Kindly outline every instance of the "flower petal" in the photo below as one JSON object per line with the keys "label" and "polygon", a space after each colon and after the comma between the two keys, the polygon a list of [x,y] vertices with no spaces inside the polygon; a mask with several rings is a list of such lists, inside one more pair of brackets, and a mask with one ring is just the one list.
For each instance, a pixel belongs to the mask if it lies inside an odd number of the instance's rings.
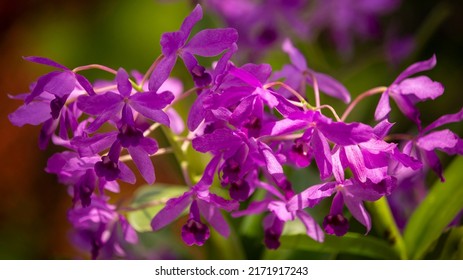
{"label": "flower petal", "polygon": [[375,120],[382,120],[386,118],[391,110],[390,104],[389,101],[389,94],[387,89],[385,92],[383,92],[381,96],[378,104],[375,111]]}
{"label": "flower petal", "polygon": [[409,78],[402,81],[398,86],[402,94],[409,95],[413,95],[417,97],[421,101],[429,99],[433,100],[442,95],[444,91],[443,85],[438,82],[433,81],[426,76],[418,76],[420,77]]}
{"label": "flower petal", "polygon": [[131,146],[127,148],[135,164],[143,177],[148,184],[153,184],[155,181],[155,176],[154,167],[150,157],[149,156],[143,148],[139,146]]}
{"label": "flower petal", "polygon": [[149,81],[149,85],[148,87],[150,91],[156,92],[161,86],[168,78],[172,70],[175,65],[177,59],[177,55],[172,55],[162,58],[160,61],[153,71],[153,72],[150,77]]}
{"label": "flower petal", "polygon": [[21,106],[14,112],[8,115],[9,120],[13,125],[21,127],[26,124],[37,125],[41,124],[47,120],[52,118],[51,113],[50,105],[46,102],[30,102],[32,103],[25,104]]}
{"label": "flower petal", "polygon": [[233,28],[225,28],[221,29],[217,28],[218,29],[206,29],[199,32],[182,48],[184,52],[188,52],[196,55],[208,57],[214,56],[218,55],[225,50],[230,48],[238,39],[238,35],[237,31]]}
{"label": "flower petal", "polygon": [[367,231],[366,230],[366,234],[370,231],[371,227],[371,219],[369,214],[363,205],[362,201],[354,199],[344,196],[344,199],[346,206],[354,217],[359,222],[366,227]]}
{"label": "flower petal", "polygon": [[31,56],[27,56],[22,58],[28,61],[53,67],[58,68],[65,70],[69,70],[68,68],[48,58],[43,57]]}
{"label": "flower petal", "polygon": [[228,237],[230,233],[230,229],[227,222],[226,222],[221,213],[220,210],[213,205],[206,202],[200,199],[198,201],[198,206],[201,214],[218,233],[225,237]]}
{"label": "flower petal", "polygon": [[297,216],[304,225],[306,227],[306,231],[307,235],[313,239],[318,242],[323,242],[324,240],[324,233],[323,231],[317,222],[307,213],[303,211],[297,211]]}
{"label": "flower petal", "polygon": [[285,52],[289,55],[291,63],[301,72],[303,72],[307,70],[307,65],[305,57],[300,53],[298,49],[295,48],[290,39],[285,39],[282,45],[282,48],[284,52]]}
{"label": "flower petal", "polygon": [[337,183],[335,181],[326,183],[315,185],[308,188],[299,194],[290,199],[288,203],[287,202],[287,207],[288,211],[294,211],[303,209],[308,207],[312,207],[316,205],[325,198],[329,197],[336,191],[336,187]]}
{"label": "flower petal", "polygon": [[436,56],[434,55],[429,59],[424,61],[420,61],[415,63],[411,65],[402,72],[396,79],[393,83],[394,84],[400,83],[402,80],[419,72],[426,71],[432,69],[436,64]]}
{"label": "flower petal", "polygon": [[129,97],[132,91],[132,86],[129,80],[129,76],[125,69],[121,68],[119,68],[116,75],[117,87],[119,94],[125,97]]}
{"label": "flower petal", "polygon": [[192,192],[185,192],[182,196],[175,198],[169,199],[166,204],[164,208],[160,210],[152,220],[151,222],[151,226],[154,231],[156,231],[164,227],[169,224],[173,221],[190,205],[191,201]]}

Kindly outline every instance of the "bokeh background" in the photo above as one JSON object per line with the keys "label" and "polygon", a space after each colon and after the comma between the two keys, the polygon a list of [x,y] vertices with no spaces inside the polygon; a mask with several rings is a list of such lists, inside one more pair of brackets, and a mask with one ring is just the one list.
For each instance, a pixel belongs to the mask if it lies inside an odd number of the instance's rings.
{"label": "bokeh background", "polygon": [[[19,106],[20,102],[8,98],[8,94],[14,95],[28,91],[30,83],[51,69],[22,60],[22,56],[32,55],[49,57],[71,68],[81,65],[96,63],[115,68],[146,70],[160,53],[159,38],[163,32],[176,30],[183,19],[194,5],[194,1],[112,0],[0,0],[0,214],[0,259],[70,259],[83,257],[69,242],[69,225],[66,219],[66,211],[71,205],[66,188],[56,183],[54,176],[43,172],[48,157],[59,149],[53,147],[41,152],[37,146],[39,127],[26,126],[21,128],[15,127],[9,123],[7,116]],[[462,82],[463,78],[463,16],[463,1],[442,1],[425,0],[421,1],[404,1],[398,9],[383,18],[385,24],[393,25],[394,33],[415,38],[415,50],[399,64],[390,64],[384,57],[384,41],[378,40],[356,43],[357,48],[352,57],[342,59],[328,41],[316,42],[311,46],[302,46],[312,68],[329,73],[344,82],[353,95],[375,86],[389,84],[408,63],[429,58],[435,52],[438,60],[437,68],[429,72],[429,76],[445,85],[446,93],[438,100],[421,105],[423,123],[429,123],[439,115],[458,111],[463,104]],[[178,175],[169,164],[157,163],[157,179],[166,182],[178,182]],[[351,118],[369,119],[374,108],[366,103]],[[284,55],[271,52],[265,56],[276,65],[286,62]],[[91,79],[112,77],[90,70],[87,75]],[[205,23],[219,25],[219,21],[213,16],[206,16]],[[462,137],[463,131],[461,125],[452,125],[452,129]],[[134,189],[124,187],[123,195],[130,196]]]}

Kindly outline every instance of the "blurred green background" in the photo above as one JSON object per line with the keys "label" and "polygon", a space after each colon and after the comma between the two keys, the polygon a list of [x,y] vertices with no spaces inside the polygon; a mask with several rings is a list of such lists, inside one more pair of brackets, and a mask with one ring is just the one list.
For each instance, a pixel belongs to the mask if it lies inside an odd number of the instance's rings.
{"label": "blurred green background", "polygon": [[[0,89],[1,95],[0,148],[2,159],[0,163],[0,259],[75,259],[77,251],[69,244],[66,211],[72,204],[66,193],[66,188],[56,183],[56,179],[43,171],[48,157],[60,149],[52,148],[40,152],[37,146],[39,127],[28,126],[21,128],[12,126],[6,117],[19,106],[20,102],[8,99],[8,94],[14,95],[28,91],[29,84],[51,68],[26,62],[21,57],[31,55],[48,57],[71,68],[81,65],[96,63],[114,68],[123,67],[128,70],[137,69],[143,73],[160,53],[159,38],[163,32],[176,30],[193,6],[193,1],[166,1],[162,3],[152,0],[129,1],[125,0],[42,0],[1,0],[0,5]],[[417,48],[409,58],[399,65],[392,66],[383,59],[383,42],[373,41],[357,44],[358,48],[353,57],[347,60],[341,59],[327,41],[311,45],[297,44],[308,57],[309,64],[312,68],[329,73],[344,82],[354,96],[370,88],[392,82],[395,76],[410,63],[428,58],[435,52],[437,56],[437,67],[428,73],[431,78],[444,84],[447,92],[438,100],[420,105],[424,125],[443,114],[457,112],[463,106],[463,93],[461,85],[463,78],[463,16],[463,1],[427,1],[404,1],[399,9],[383,19],[385,24],[393,24],[402,35],[416,35]],[[156,164],[158,180],[166,182],[178,182],[177,176],[169,165]],[[368,121],[375,108],[365,102],[349,118]],[[266,56],[275,66],[286,62],[285,56],[273,51]],[[91,79],[112,77],[90,70],[87,75]],[[459,135],[463,135],[462,124],[450,127]],[[124,187],[123,195],[131,195],[134,187]],[[213,16],[207,17],[206,23],[218,22]],[[372,98],[369,104],[374,104],[378,99]],[[398,121],[401,115],[394,115]]]}

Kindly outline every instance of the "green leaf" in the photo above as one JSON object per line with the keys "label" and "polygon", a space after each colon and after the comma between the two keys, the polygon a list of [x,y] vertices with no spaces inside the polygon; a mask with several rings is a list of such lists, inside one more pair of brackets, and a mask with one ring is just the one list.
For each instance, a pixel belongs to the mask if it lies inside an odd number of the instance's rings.
{"label": "green leaf", "polygon": [[386,198],[384,197],[374,202],[367,202],[366,204],[370,213],[372,217],[373,227],[379,234],[381,236],[390,243],[391,247],[395,249],[402,259],[407,259],[407,254],[404,240],[396,224]]}
{"label": "green leaf", "polygon": [[437,240],[444,230],[455,217],[463,208],[463,178],[462,174],[463,166],[463,157],[457,157],[445,171],[446,179],[445,183],[438,181],[434,184],[427,196],[411,216],[404,232],[404,238],[409,256],[411,259],[421,259],[436,239]]}
{"label": "green leaf", "polygon": [[325,240],[322,244],[316,241],[304,234],[283,236],[280,239],[281,244],[280,249],[287,250],[302,250],[321,253],[331,253],[335,254],[344,253],[364,257],[378,259],[399,259],[399,256],[395,250],[386,242],[380,239],[356,233],[347,233],[344,237],[339,237],[328,235],[325,236]]}
{"label": "green leaf", "polygon": [[152,219],[165,205],[168,199],[179,196],[189,189],[185,186],[180,186],[164,184],[156,184],[151,186],[144,186],[139,188],[136,192],[130,208],[127,209],[128,212],[127,217],[130,224],[139,232],[145,232],[152,231],[151,224]]}
{"label": "green leaf", "polygon": [[453,228],[448,232],[447,237],[440,253],[439,259],[448,260],[452,259],[459,260],[463,259],[463,226]]}

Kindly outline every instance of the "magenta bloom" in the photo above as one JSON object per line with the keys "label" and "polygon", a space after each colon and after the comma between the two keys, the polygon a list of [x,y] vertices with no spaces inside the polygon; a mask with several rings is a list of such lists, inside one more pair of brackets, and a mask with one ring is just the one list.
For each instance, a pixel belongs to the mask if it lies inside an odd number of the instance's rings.
{"label": "magenta bloom", "polygon": [[238,203],[234,201],[228,201],[211,193],[207,190],[202,191],[197,188],[192,189],[181,196],[177,198],[173,198],[167,201],[166,205],[152,220],[151,225],[154,231],[161,229],[173,221],[190,205],[190,210],[189,219],[182,228],[182,238],[186,244],[190,246],[195,245],[203,245],[210,235],[208,226],[201,221],[201,216],[220,234],[225,237],[229,237],[230,231],[227,223],[220,212],[220,208],[228,212],[238,209]]}
{"label": "magenta bloom", "polygon": [[147,118],[159,123],[169,126],[170,123],[168,115],[161,110],[173,101],[174,95],[168,91],[157,93],[158,88],[152,90],[147,92],[140,92],[132,94],[133,89],[127,73],[124,69],[120,68],[117,73],[116,77],[118,93],[110,91],[100,95],[84,96],[80,96],[77,103],[79,108],[86,113],[96,116],[96,119],[88,126],[87,131],[91,133],[96,131],[101,125],[109,120],[116,120],[126,106],[128,110],[133,110],[141,114]]}
{"label": "magenta bloom", "polygon": [[131,227],[126,218],[117,212],[114,205],[108,204],[107,199],[99,197],[94,197],[89,207],[83,208],[77,208],[71,209],[68,213],[68,219],[74,227],[75,231],[73,235],[73,242],[80,248],[90,251],[92,259],[102,258],[103,259],[111,259],[117,257],[123,257],[127,255],[125,247],[129,244],[134,244],[138,242],[138,237],[135,230]]}
{"label": "magenta bloom", "polygon": [[418,125],[419,129],[421,129],[421,122],[419,118],[419,112],[415,105],[418,102],[424,101],[430,99],[434,100],[444,93],[444,87],[438,82],[433,81],[426,76],[421,76],[410,78],[409,77],[419,72],[430,70],[436,65],[436,58],[434,54],[430,59],[418,62],[413,64],[403,71],[394,81],[382,95],[375,111],[375,120],[381,120],[387,117],[391,109],[389,102],[389,97],[391,97],[396,103],[398,107],[405,116],[410,119]]}
{"label": "magenta bloom", "polygon": [[59,127],[59,134],[62,139],[69,139],[68,132],[74,133],[78,125],[78,119],[81,113],[76,107],[74,103],[68,104],[67,103],[70,96],[74,97],[85,93],[86,92],[91,95],[95,94],[91,85],[85,77],[75,73],[66,67],[58,63],[47,58],[37,57],[25,57],[26,60],[60,69],[49,73],[39,78],[33,86],[30,94],[21,96],[17,99],[22,99],[26,102],[8,117],[11,123],[17,126],[22,126],[26,124],[36,125],[43,124],[39,139],[39,148],[45,149],[56,129]]}
{"label": "magenta bloom", "polygon": [[202,86],[209,84],[211,82],[211,78],[209,74],[205,72],[205,68],[198,63],[194,55],[209,57],[217,56],[222,52],[230,48],[238,39],[238,34],[235,29],[231,28],[217,29],[206,29],[199,32],[195,35],[187,42],[189,36],[193,27],[202,17],[202,9],[200,5],[197,5],[190,15],[185,18],[181,26],[179,31],[174,32],[164,33],[161,38],[161,46],[164,57],[157,66],[150,77],[149,86],[149,90],[157,89],[169,76],[176,62],[178,55],[182,59],[197,85]]}
{"label": "magenta bloom", "polygon": [[[350,103],[350,95],[347,89],[339,82],[332,77],[325,74],[316,72],[309,68],[303,55],[295,48],[290,40],[286,39],[282,46],[284,51],[290,56],[291,64],[285,65],[281,71],[274,74],[274,79],[285,78],[285,83],[301,93],[305,92],[305,84],[314,85],[314,78],[317,81],[319,90],[331,96],[339,99],[346,103]],[[304,84],[304,88],[300,86]]]}

